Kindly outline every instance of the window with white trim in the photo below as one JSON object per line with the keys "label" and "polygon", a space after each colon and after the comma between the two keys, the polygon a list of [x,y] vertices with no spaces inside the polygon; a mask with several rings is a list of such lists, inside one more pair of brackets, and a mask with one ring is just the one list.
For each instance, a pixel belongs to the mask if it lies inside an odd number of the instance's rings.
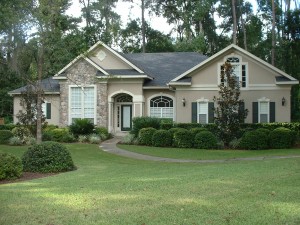
{"label": "window with white trim", "polygon": [[197,107],[197,122],[203,124],[207,124],[208,122],[208,111],[209,107],[208,106],[208,102],[198,102]]}
{"label": "window with white trim", "polygon": [[150,117],[167,118],[173,119],[174,117],[174,112],[173,101],[170,97],[164,96],[159,96],[152,98],[150,101]]}
{"label": "window with white trim", "polygon": [[[233,57],[228,57],[226,61],[227,62],[231,64],[232,68],[233,75],[234,75],[236,79],[239,83],[242,89],[243,88],[247,87],[247,73],[246,64],[241,62],[240,58],[235,56],[231,56]],[[225,66],[221,65],[221,73],[224,73],[224,67]],[[221,83],[225,82],[221,80]]]}
{"label": "window with white trim", "polygon": [[269,102],[265,101],[260,101],[259,104],[259,122],[262,123],[268,123],[269,121],[269,113],[270,111],[269,106]]}
{"label": "window with white trim", "polygon": [[81,119],[85,118],[89,119],[92,123],[95,123],[95,88],[93,87],[70,87],[70,116],[71,124],[76,119]]}

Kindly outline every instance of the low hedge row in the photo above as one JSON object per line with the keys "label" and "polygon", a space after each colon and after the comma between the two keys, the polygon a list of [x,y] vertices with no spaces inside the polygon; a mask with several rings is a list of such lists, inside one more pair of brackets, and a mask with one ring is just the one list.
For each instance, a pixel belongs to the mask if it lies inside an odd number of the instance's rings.
{"label": "low hedge row", "polygon": [[142,128],[139,133],[138,138],[138,143],[144,145],[159,147],[168,147],[191,148],[193,147],[201,149],[214,149],[218,147],[218,142],[216,136],[211,132],[207,130],[198,128],[194,130],[189,130],[182,128],[172,128],[169,130],[161,130],[163,129],[158,130],[154,128],[150,127],[148,128]]}

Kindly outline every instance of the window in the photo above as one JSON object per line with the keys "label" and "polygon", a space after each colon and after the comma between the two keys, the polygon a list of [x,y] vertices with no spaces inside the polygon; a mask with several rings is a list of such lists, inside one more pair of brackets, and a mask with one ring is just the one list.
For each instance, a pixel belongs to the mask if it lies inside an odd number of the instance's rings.
{"label": "window", "polygon": [[171,98],[164,96],[157,96],[159,97],[155,97],[150,100],[150,116],[152,117],[165,118],[169,118],[173,119],[174,115],[173,101]]}
{"label": "window", "polygon": [[269,102],[259,102],[259,122],[262,123],[268,123],[269,121]]}
{"label": "window", "polygon": [[46,102],[42,104],[42,109],[43,115],[44,115],[46,119],[51,119],[51,103],[47,102]]}
{"label": "window", "polygon": [[208,122],[208,102],[198,102],[198,108],[197,112],[198,112],[197,122],[203,124],[207,124]]}
{"label": "window", "polygon": [[[241,61],[239,57],[228,57],[226,61],[232,65],[232,70],[233,74],[235,77],[237,81],[238,81],[242,88],[247,87],[247,73],[246,64],[241,63]],[[224,68],[222,64],[221,67],[221,73],[224,73]],[[225,82],[223,81],[225,80],[221,80],[221,83]]]}
{"label": "window", "polygon": [[71,124],[75,119],[82,118],[86,118],[91,120],[91,122],[95,123],[95,92],[94,87],[70,87],[70,118]]}

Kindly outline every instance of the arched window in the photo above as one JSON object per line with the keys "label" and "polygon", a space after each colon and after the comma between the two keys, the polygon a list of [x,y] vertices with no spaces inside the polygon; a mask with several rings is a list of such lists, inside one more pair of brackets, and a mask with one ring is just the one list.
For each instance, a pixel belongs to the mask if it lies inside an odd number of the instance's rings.
{"label": "arched window", "polygon": [[150,116],[152,117],[165,118],[169,118],[173,119],[174,115],[173,101],[170,97],[164,96],[159,96],[155,97],[150,100]]}
{"label": "arched window", "polygon": [[117,103],[118,102],[132,102],[132,96],[131,96],[127,94],[120,94],[115,97]]}

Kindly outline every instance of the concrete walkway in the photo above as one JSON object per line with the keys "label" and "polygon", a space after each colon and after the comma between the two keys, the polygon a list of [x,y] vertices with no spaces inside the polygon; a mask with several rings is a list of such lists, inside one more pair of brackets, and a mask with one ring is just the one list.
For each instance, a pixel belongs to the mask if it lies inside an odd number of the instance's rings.
{"label": "concrete walkway", "polygon": [[135,159],[153,161],[167,162],[186,163],[223,163],[227,162],[246,161],[253,161],[271,159],[279,159],[296,158],[300,158],[300,155],[278,156],[253,157],[247,158],[236,158],[232,159],[216,160],[199,160],[179,159],[165,158],[146,155],[141,154],[128,151],[119,148],[115,145],[122,139],[118,137],[114,137],[113,139],[110,139],[101,143],[100,147],[103,151],[122,156]]}

